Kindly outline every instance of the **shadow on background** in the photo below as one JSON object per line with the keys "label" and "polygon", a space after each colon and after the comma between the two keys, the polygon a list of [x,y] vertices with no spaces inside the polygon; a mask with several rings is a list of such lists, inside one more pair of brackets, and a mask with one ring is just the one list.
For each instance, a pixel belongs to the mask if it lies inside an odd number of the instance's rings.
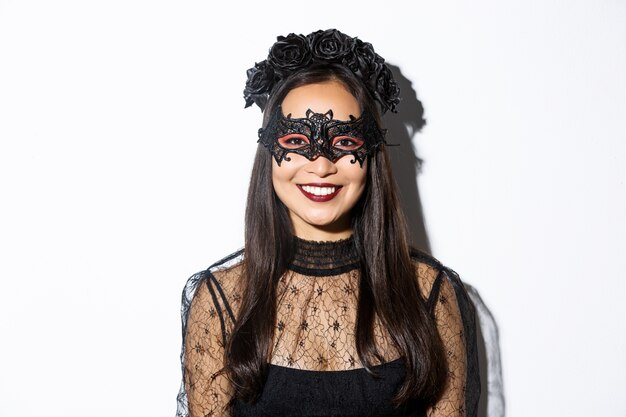
{"label": "shadow on background", "polygon": [[499,331],[493,315],[484,303],[477,290],[469,284],[464,283],[470,297],[476,309],[478,350],[480,375],[482,391],[481,397],[479,403],[479,416],[498,417],[504,417],[505,413],[505,403],[499,343]]}
{"label": "shadow on background", "polygon": [[424,109],[412,87],[411,82],[402,75],[398,67],[389,64],[389,66],[400,89],[402,101],[398,107],[398,113],[394,114],[388,112],[383,118],[387,131],[386,141],[393,146],[388,147],[395,178],[398,186],[402,207],[406,216],[410,242],[416,248],[431,254],[430,244],[427,234],[417,181],[417,174],[421,171],[422,160],[418,157],[413,145],[412,139],[423,127],[426,123],[424,117]]}
{"label": "shadow on background", "polygon": [[[420,172],[423,161],[419,158],[413,143],[414,136],[425,126],[424,109],[410,81],[403,75],[398,67],[388,64],[401,91],[402,101],[396,114],[387,113],[383,118],[387,131],[386,141],[390,144],[398,145],[388,147],[390,157],[399,191],[402,207],[406,216],[410,242],[416,248],[428,253],[432,253],[426,227],[424,215],[418,188],[417,177]],[[469,284],[464,284],[476,308],[478,353],[481,384],[481,394],[478,413],[479,417],[505,417],[505,405],[498,333],[498,329],[495,319],[482,300],[477,290]]]}

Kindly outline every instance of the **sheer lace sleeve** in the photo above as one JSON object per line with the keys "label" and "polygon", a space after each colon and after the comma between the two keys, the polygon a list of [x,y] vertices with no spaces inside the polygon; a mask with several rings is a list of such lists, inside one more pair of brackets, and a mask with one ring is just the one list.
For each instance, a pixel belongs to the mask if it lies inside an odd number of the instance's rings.
{"label": "sheer lace sleeve", "polygon": [[210,272],[206,271],[191,278],[187,284],[183,296],[183,349],[181,355],[183,370],[183,382],[178,399],[177,417],[230,416],[229,406],[232,395],[231,385],[223,371],[224,359],[224,339],[226,332],[224,316],[226,312],[220,305],[219,300],[221,289]]}
{"label": "sheer lace sleeve", "polygon": [[448,373],[447,382],[440,400],[429,410],[428,417],[462,417],[466,416],[465,403],[465,393],[467,366],[467,357],[463,325],[460,309],[451,283],[445,277],[440,277],[441,282],[438,295],[434,302],[434,314],[438,332],[443,343],[447,361]]}
{"label": "sheer lace sleeve", "polygon": [[448,376],[445,388],[438,402],[428,410],[428,417],[476,417],[478,402],[480,392],[480,386],[478,372],[478,362],[476,346],[475,311],[467,293],[461,281],[453,271],[439,265],[435,267],[423,265],[418,269],[421,280],[420,285],[433,315],[443,345],[447,360]]}

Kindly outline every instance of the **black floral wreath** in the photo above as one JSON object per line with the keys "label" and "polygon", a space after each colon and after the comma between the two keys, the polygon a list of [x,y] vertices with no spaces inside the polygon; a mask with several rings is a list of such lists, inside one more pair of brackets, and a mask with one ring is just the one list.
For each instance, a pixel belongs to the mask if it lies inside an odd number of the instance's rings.
{"label": "black floral wreath", "polygon": [[247,80],[244,92],[245,108],[257,103],[262,109],[276,85],[280,84],[284,79],[293,73],[314,63],[337,63],[347,67],[360,78],[375,100],[380,104],[382,113],[388,110],[396,113],[399,102],[399,89],[388,66],[380,55],[376,54],[371,44],[349,36],[335,29],[329,29],[314,32],[306,36],[291,33],[285,37],[281,35],[270,49],[267,59],[258,63],[247,71]]}

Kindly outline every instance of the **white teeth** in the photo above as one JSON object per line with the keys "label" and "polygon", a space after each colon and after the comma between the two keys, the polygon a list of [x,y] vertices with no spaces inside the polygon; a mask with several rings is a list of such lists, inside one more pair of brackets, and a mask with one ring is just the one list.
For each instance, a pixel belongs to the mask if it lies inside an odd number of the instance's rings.
{"label": "white teeth", "polygon": [[305,192],[318,196],[323,196],[327,195],[332,194],[336,191],[336,187],[318,187],[303,185],[302,188]]}

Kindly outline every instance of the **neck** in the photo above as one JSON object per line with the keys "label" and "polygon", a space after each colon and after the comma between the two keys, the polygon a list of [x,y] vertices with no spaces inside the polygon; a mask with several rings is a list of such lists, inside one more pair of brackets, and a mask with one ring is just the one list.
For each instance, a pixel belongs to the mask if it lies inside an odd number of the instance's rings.
{"label": "neck", "polygon": [[294,235],[300,239],[312,241],[335,241],[348,238],[353,234],[349,221],[336,221],[329,225],[321,226],[313,225],[292,218],[292,223],[294,231]]}
{"label": "neck", "polygon": [[336,241],[349,238],[352,234],[352,230],[349,230],[337,233],[330,233],[323,231],[316,230],[309,232],[303,233],[296,231],[294,235],[301,239],[311,241]]}

